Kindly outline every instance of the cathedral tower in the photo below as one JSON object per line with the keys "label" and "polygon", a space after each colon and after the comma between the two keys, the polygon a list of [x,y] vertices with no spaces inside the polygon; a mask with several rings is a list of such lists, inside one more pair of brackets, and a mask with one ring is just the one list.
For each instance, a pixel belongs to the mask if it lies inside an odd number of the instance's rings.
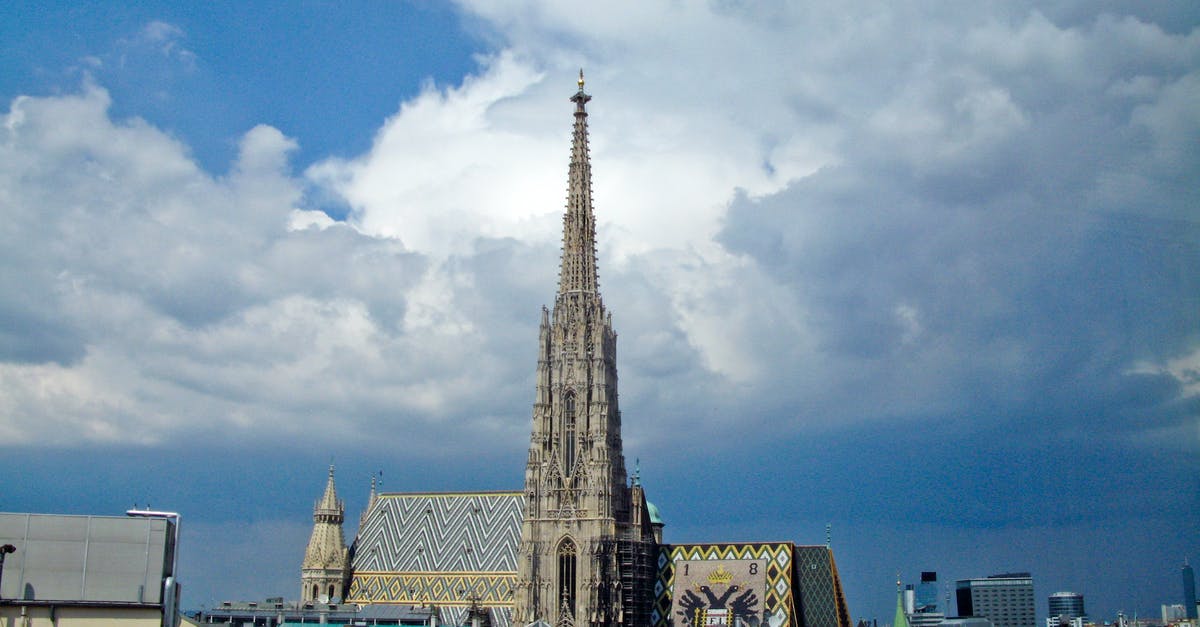
{"label": "cathedral tower", "polygon": [[526,506],[522,525],[513,619],[518,627],[540,620],[556,626],[645,625],[649,623],[649,595],[652,587],[654,539],[641,488],[628,486],[621,439],[621,417],[617,403],[616,336],[598,289],[586,104],[592,98],[586,94],[581,70],[577,92],[569,99],[575,103],[574,122],[558,290],[552,311],[542,308],[531,441],[525,475]]}
{"label": "cathedral tower", "polygon": [[314,506],[314,525],[302,565],[301,582],[302,586],[301,599],[306,602],[332,602],[345,596],[345,584],[349,574],[350,560],[343,533],[344,504],[337,496],[334,478],[334,467],[330,465],[327,483],[323,496]]}

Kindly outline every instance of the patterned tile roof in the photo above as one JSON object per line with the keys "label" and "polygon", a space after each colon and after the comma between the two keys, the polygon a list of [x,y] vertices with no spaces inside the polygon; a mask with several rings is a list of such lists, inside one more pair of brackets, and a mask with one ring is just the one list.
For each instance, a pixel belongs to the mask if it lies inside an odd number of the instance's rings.
{"label": "patterned tile roof", "polygon": [[353,572],[515,572],[517,568],[515,550],[518,544],[525,499],[520,492],[474,492],[470,493],[386,493],[379,496],[356,540],[353,561]]}
{"label": "patterned tile roof", "polygon": [[850,627],[851,623],[847,605],[839,575],[832,551],[828,546],[819,545],[795,546],[795,566],[798,609],[801,614],[801,624],[807,627]]}
{"label": "patterned tile roof", "polygon": [[354,546],[353,573],[348,600],[357,603],[381,603],[440,606],[447,614],[443,619],[463,621],[469,606],[477,605],[490,611],[492,625],[508,625],[517,567],[517,551],[525,500],[521,492],[475,492],[471,493],[381,493],[367,514]]}
{"label": "patterned tile roof", "polygon": [[[737,543],[677,544],[660,546],[655,607],[651,623],[657,627],[733,624],[732,613],[737,613],[736,602],[744,599],[742,611],[754,614],[753,622],[772,627],[850,627],[849,616],[832,552],[826,546],[799,546],[790,542],[760,543]],[[693,571],[693,578],[688,578],[687,566]],[[703,575],[699,580],[694,577],[697,571]]]}
{"label": "patterned tile roof", "polygon": [[[525,498],[521,492],[381,494],[367,514],[354,547],[353,574],[347,602],[436,606],[445,624],[464,624],[473,604],[487,611],[493,627],[509,627]],[[676,565],[688,560],[702,560],[714,566],[744,561],[749,575],[754,573],[751,561],[762,565],[761,589],[755,608],[770,627],[850,627],[849,615],[833,555],[827,546],[803,546],[788,542],[661,545],[660,549],[653,624],[662,627],[677,623],[673,603]]]}

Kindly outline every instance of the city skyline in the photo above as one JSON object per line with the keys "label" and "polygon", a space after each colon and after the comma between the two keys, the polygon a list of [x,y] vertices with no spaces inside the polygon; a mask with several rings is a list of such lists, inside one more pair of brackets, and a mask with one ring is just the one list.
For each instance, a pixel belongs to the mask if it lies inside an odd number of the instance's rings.
{"label": "city skyline", "polygon": [[[944,581],[1029,570],[1041,618],[1050,592],[1081,592],[1093,618],[1156,613],[1160,604],[1179,601],[1179,564],[1200,553],[1194,513],[1200,508],[1200,207],[1200,10],[1187,5],[883,5],[871,7],[634,4],[609,10],[540,5],[381,3],[355,16],[332,7],[77,3],[1,7],[0,46],[12,68],[1,77],[0,215],[0,433],[7,511],[114,514],[140,504],[182,512],[184,606],[292,594],[331,457],[349,521],[357,521],[373,472],[384,471],[384,490],[518,489],[529,436],[538,312],[554,295],[569,135],[561,115],[581,65],[588,73],[600,280],[618,334],[626,456],[665,518],[667,542],[751,539],[823,544],[828,523],[852,617],[885,620],[894,610],[894,574],[935,570]],[[766,495],[755,489],[768,476],[781,487]]]}

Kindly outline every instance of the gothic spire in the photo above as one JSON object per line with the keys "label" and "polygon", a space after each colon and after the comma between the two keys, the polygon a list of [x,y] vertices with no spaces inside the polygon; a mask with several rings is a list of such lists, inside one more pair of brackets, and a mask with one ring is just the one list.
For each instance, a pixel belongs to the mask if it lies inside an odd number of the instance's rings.
{"label": "gothic spire", "polygon": [[581,68],[578,83],[578,91],[569,99],[576,104],[568,187],[563,233],[559,291],[560,296],[576,293],[598,295],[598,280],[596,266],[595,225],[592,203],[590,158],[589,158],[586,104],[591,98],[584,90],[583,72]]}
{"label": "gothic spire", "polygon": [[342,526],[344,519],[344,504],[337,496],[334,475],[334,467],[331,463],[325,489],[321,499],[315,503],[313,513],[314,525],[301,567],[302,601],[339,598],[343,596],[346,575],[350,564],[348,549],[345,543]]}
{"label": "gothic spire", "polygon": [[596,626],[625,627],[651,624],[653,571],[633,564],[652,564],[658,527],[646,523],[643,490],[629,486],[621,440],[621,415],[618,405],[616,352],[617,336],[599,295],[586,107],[588,100],[581,71],[577,91],[569,100],[575,104],[567,202],[564,217],[559,289],[552,312],[543,308],[539,339],[535,397],[529,453],[525,473],[525,505],[514,595],[513,625],[528,625],[542,619],[547,627]]}
{"label": "gothic spire", "polygon": [[334,475],[335,469],[332,463],[329,468],[327,484],[322,498],[314,509],[314,515],[318,516],[322,514],[331,515],[336,513],[338,518],[340,518],[344,509],[342,503],[337,496]]}

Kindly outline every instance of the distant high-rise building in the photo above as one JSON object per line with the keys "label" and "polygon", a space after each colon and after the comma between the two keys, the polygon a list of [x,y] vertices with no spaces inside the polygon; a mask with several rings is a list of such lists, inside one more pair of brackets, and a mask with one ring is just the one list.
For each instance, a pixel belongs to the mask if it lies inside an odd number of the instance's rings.
{"label": "distant high-rise building", "polygon": [[937,599],[938,593],[936,572],[930,571],[922,571],[920,582],[915,588],[911,601],[909,620],[909,627],[936,627],[944,621],[945,615],[938,611]]}
{"label": "distant high-rise building", "polygon": [[1161,605],[1161,613],[1163,625],[1170,625],[1185,620],[1186,616],[1186,611],[1184,606],[1180,604],[1172,604],[1168,605]]}
{"label": "distant high-rise building", "polygon": [[1192,568],[1185,558],[1185,562],[1182,568],[1182,572],[1184,595],[1184,601],[1186,617],[1191,620],[1196,620],[1198,617],[1198,613],[1195,583],[1195,576]]}
{"label": "distant high-rise building", "polygon": [[956,581],[956,600],[960,616],[987,617],[995,627],[1036,627],[1033,581],[1029,572],[992,575],[986,578],[961,580]]}
{"label": "distant high-rise building", "polygon": [[938,595],[937,578],[937,573],[932,571],[923,571],[921,574],[920,584],[917,586],[914,613],[933,613],[938,611],[937,599]]}
{"label": "distant high-rise building", "polygon": [[1064,591],[1051,594],[1048,600],[1048,617],[1053,618],[1058,617],[1065,620],[1079,618],[1083,618],[1085,623],[1087,618],[1084,606],[1084,598],[1082,594],[1071,592]]}

